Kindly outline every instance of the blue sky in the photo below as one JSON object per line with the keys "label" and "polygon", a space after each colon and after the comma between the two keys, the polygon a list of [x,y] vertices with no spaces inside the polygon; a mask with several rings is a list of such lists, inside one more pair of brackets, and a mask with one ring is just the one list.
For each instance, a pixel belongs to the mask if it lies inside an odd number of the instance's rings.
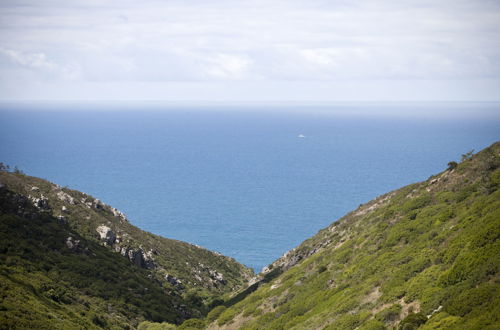
{"label": "blue sky", "polygon": [[483,0],[397,1],[372,0],[368,1],[273,0],[233,1],[166,0],[124,1],[89,0],[13,1],[0,1],[0,100],[109,100],[139,100],[244,102],[297,101],[305,102],[366,101],[462,101],[500,101],[500,2]]}

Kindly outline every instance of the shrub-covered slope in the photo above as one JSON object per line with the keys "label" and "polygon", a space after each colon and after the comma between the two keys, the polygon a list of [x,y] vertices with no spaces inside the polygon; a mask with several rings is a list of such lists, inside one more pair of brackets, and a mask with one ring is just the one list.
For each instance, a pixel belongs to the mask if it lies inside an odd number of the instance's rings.
{"label": "shrub-covered slope", "polygon": [[420,183],[413,184],[381,196],[343,217],[273,263],[260,275],[263,280],[226,303],[228,308],[218,307],[208,315],[209,329],[391,329],[500,329],[500,301],[499,283],[500,251],[500,168],[500,142],[495,144],[471,157],[467,157],[458,165],[451,163],[449,169]]}
{"label": "shrub-covered slope", "polygon": [[17,173],[2,171],[0,175],[0,275],[1,279],[0,328],[15,324],[41,328],[86,328],[94,326],[117,327],[134,326],[141,320],[164,321],[178,323],[187,318],[201,316],[208,309],[207,305],[225,293],[241,288],[252,275],[252,271],[232,259],[188,243],[168,239],[145,232],[130,224],[123,213],[86,194],[58,186],[47,181]]}

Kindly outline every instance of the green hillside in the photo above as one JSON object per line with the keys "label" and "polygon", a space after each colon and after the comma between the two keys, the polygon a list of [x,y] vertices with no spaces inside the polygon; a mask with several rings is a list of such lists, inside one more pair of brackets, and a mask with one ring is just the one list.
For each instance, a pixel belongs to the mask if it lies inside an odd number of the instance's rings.
{"label": "green hillside", "polygon": [[500,294],[499,290],[500,246],[500,142],[476,154],[465,154],[460,163],[450,162],[447,169],[423,182],[410,185],[381,196],[359,207],[272,263],[248,285],[252,272],[231,259],[186,243],[166,239],[142,231],[131,225],[122,213],[85,194],[18,173],[0,172],[0,261],[1,281],[0,328],[75,329],[82,328],[199,329],[500,329]]}
{"label": "green hillside", "polygon": [[27,176],[21,173],[6,172],[5,168],[0,173],[0,291],[2,298],[0,305],[0,328],[29,328],[45,329],[65,328],[70,329],[100,327],[109,328],[133,328],[143,320],[179,323],[188,318],[201,317],[223,294],[242,288],[253,275],[252,271],[232,259],[188,243],[168,239],[145,232],[130,224],[123,213],[86,194],[58,186],[45,180]]}
{"label": "green hillside", "polygon": [[209,329],[329,329],[500,329],[500,294],[499,290],[500,238],[500,142],[473,156],[465,154],[460,164],[450,162],[449,169],[420,183],[410,185],[379,197],[345,216],[276,261],[260,276],[262,280],[225,303],[227,307],[218,307],[210,313],[207,321]]}

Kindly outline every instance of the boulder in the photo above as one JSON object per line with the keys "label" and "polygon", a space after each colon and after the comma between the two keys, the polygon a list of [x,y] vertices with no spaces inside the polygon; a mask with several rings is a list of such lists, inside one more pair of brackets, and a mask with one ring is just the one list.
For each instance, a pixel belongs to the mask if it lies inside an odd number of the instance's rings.
{"label": "boulder", "polygon": [[80,240],[74,240],[70,235],[66,240],[66,245],[68,248],[69,249],[74,251],[78,250],[79,246]]}
{"label": "boulder", "polygon": [[76,205],[75,204],[74,198],[67,193],[61,190],[62,191],[56,192],[58,193],[56,195],[58,199],[64,202],[67,202],[72,205]]}
{"label": "boulder", "polygon": [[139,267],[147,269],[152,269],[156,268],[156,264],[154,262],[153,256],[154,252],[152,250],[145,252],[141,249],[134,249],[127,247],[123,247],[119,248],[115,248],[115,251],[119,252],[123,256],[127,257],[132,263]]}
{"label": "boulder", "polygon": [[100,236],[101,242],[102,240],[105,244],[106,245],[113,245],[116,239],[116,236],[114,232],[108,227],[104,225],[101,225],[97,227],[96,230]]}
{"label": "boulder", "polygon": [[66,218],[62,215],[59,215],[57,218],[60,224],[67,224],[68,222]]}
{"label": "boulder", "polygon": [[174,286],[181,287],[182,287],[182,281],[175,277],[169,274],[168,274],[166,275],[165,276],[165,280]]}
{"label": "boulder", "polygon": [[50,208],[47,198],[43,196],[43,193],[39,198],[31,196],[29,196],[34,206],[41,210],[49,210]]}
{"label": "boulder", "polygon": [[92,203],[92,205],[95,209],[99,210],[103,210],[104,209],[104,205],[99,199],[95,199]]}

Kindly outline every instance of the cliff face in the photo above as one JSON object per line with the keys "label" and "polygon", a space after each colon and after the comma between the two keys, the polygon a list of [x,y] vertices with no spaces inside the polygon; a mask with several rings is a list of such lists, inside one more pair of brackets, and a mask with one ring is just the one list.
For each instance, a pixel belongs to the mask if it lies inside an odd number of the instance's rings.
{"label": "cliff face", "polygon": [[493,329],[499,325],[500,292],[498,287],[500,262],[500,169],[500,142],[495,144],[471,157],[467,154],[459,165],[451,164],[449,169],[420,183],[413,184],[381,196],[361,206],[321,231],[265,268],[251,288],[241,292],[226,303],[227,309],[219,308],[209,329],[385,329],[389,328],[412,329]]}
{"label": "cliff face", "polygon": [[[2,322],[15,322],[23,319],[22,309],[29,313],[37,309],[45,310],[60,309],[51,319],[50,313],[34,313],[33,320],[40,327],[44,327],[44,320],[73,319],[86,325],[100,326],[104,324],[135,324],[143,320],[161,320],[178,323],[187,318],[200,316],[207,310],[206,306],[223,294],[239,289],[253,276],[252,271],[232,259],[188,243],[168,239],[145,232],[130,224],[126,216],[118,210],[84,193],[61,187],[45,180],[24,175],[2,171],[0,175],[0,213],[2,229],[1,260],[2,291],[6,297],[0,313]],[[51,298],[49,292],[71,292],[62,296],[67,298]],[[94,307],[107,303],[111,307],[93,312]],[[33,305],[23,303],[21,297],[33,301]],[[59,275],[65,278],[58,283]],[[70,312],[75,315],[68,318]]]}

